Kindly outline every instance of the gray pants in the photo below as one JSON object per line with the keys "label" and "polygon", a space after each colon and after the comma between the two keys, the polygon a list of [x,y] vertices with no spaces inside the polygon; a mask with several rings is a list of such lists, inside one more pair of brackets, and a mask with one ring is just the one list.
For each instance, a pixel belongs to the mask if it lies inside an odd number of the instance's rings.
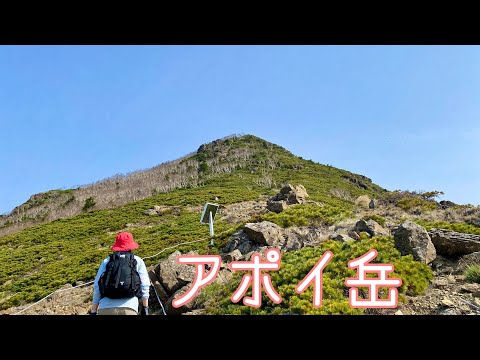
{"label": "gray pants", "polygon": [[97,315],[138,315],[138,312],[130,308],[122,307],[116,307],[112,308],[99,308],[97,312]]}

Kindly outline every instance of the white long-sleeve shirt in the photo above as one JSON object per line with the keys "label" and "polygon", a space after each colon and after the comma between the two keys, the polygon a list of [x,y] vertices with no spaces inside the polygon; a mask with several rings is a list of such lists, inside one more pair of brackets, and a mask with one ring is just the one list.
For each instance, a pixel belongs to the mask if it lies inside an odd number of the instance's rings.
{"label": "white long-sleeve shirt", "polygon": [[[122,307],[128,307],[138,312],[139,306],[139,299],[135,296],[130,298],[112,299],[107,297],[101,298],[98,282],[100,277],[106,270],[106,265],[109,261],[111,257],[107,257],[101,263],[97,272],[94,283],[94,290],[92,304],[98,304],[99,309],[103,308]],[[136,268],[140,276],[142,293],[142,298],[147,299],[149,298],[150,281],[145,263],[138,255],[133,255],[137,262]]]}

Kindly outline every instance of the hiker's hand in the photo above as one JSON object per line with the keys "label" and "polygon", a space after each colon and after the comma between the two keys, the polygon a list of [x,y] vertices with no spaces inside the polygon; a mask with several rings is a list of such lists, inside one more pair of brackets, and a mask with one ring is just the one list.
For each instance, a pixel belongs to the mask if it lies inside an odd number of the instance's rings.
{"label": "hiker's hand", "polygon": [[141,315],[148,315],[148,309],[149,311],[148,307],[143,307],[141,311]]}

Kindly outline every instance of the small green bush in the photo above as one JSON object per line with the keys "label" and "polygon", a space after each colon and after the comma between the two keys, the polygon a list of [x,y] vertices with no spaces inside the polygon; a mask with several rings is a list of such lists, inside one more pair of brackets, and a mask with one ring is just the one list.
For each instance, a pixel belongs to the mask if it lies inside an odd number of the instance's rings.
{"label": "small green bush", "polygon": [[367,240],[371,238],[370,234],[364,231],[363,231],[359,233],[359,241]]}
{"label": "small green bush", "polygon": [[468,265],[464,272],[465,279],[470,282],[479,283],[480,283],[480,265],[477,264]]}
{"label": "small green bush", "polygon": [[313,224],[314,225],[322,224],[331,225],[352,215],[348,208],[329,206],[330,205],[320,206],[313,204],[298,204],[291,207],[280,213],[271,212],[256,218],[260,220],[270,221],[282,227],[286,228],[292,226],[305,226]]}
{"label": "small green bush", "polygon": [[368,215],[363,217],[363,220],[370,220],[370,219],[375,221],[382,226],[385,226],[386,219],[378,215],[372,214],[373,215]]}
{"label": "small green bush", "polygon": [[413,210],[418,208],[422,211],[431,211],[436,209],[436,204],[433,202],[428,201],[418,198],[409,198],[407,197],[402,199],[397,202],[397,206],[406,211],[408,211]]}
{"label": "small green bush", "polygon": [[82,209],[82,211],[87,211],[95,206],[96,203],[93,197],[90,197],[86,199],[84,205]]}
{"label": "small green bush", "polygon": [[208,170],[208,166],[206,162],[201,162],[199,166],[199,167],[198,171],[202,173],[206,173]]}
{"label": "small green bush", "polygon": [[476,235],[480,235],[480,229],[474,225],[463,222],[457,223],[451,223],[443,221],[429,222],[421,220],[414,220],[415,222],[429,230],[433,228],[450,230],[458,232]]}

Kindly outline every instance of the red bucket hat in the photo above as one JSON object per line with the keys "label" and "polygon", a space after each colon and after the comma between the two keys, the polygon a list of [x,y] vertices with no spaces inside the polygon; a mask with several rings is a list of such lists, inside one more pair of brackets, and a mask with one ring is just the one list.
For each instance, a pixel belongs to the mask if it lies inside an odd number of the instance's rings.
{"label": "red bucket hat", "polygon": [[121,232],[117,235],[115,243],[111,248],[112,250],[117,251],[127,251],[135,249],[139,247],[139,245],[134,241],[133,236],[131,233],[127,232]]}

